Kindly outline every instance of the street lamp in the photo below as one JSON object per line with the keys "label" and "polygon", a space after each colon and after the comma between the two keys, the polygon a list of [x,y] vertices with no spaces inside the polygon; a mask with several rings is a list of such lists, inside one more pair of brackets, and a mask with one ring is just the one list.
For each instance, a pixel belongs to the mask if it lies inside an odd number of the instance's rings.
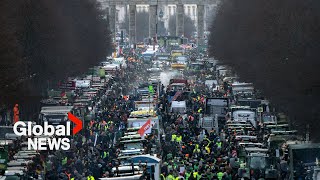
{"label": "street lamp", "polygon": [[164,30],[162,30],[164,27],[163,22],[163,18],[164,14],[162,9],[161,8],[159,13],[160,23],[160,34],[161,36],[163,32],[162,31]]}

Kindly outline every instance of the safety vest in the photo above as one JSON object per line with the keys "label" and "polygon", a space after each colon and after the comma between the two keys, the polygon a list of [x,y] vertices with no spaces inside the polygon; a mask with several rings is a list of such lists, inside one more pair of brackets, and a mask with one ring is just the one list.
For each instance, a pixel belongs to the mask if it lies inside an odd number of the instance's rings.
{"label": "safety vest", "polygon": [[193,178],[197,179],[198,180],[202,177],[201,176],[198,172],[193,172]]}
{"label": "safety vest", "polygon": [[185,175],[185,179],[188,180],[188,179],[191,175],[191,173],[186,172]]}
{"label": "safety vest", "polygon": [[241,162],[240,164],[240,168],[245,168],[246,164],[246,163]]}
{"label": "safety vest", "polygon": [[162,174],[160,174],[160,179],[162,180],[166,180],[165,176]]}
{"label": "safety vest", "polygon": [[63,160],[62,158],[62,165],[68,164],[67,163],[67,158],[66,156]]}
{"label": "safety vest", "polygon": [[195,148],[193,151],[194,152],[200,152],[199,145],[197,144],[196,143]]}
{"label": "safety vest", "polygon": [[94,180],[96,179],[92,176],[88,176],[87,179],[88,180]]}
{"label": "safety vest", "polygon": [[222,172],[218,172],[217,175],[218,180],[222,180],[224,173]]}
{"label": "safety vest", "polygon": [[69,179],[72,180],[76,180],[73,178]]}
{"label": "safety vest", "polygon": [[220,148],[222,147],[222,142],[216,142],[217,147]]}
{"label": "safety vest", "polygon": [[102,158],[104,159],[105,158],[108,156],[109,152],[104,151],[103,154]]}
{"label": "safety vest", "polygon": [[172,134],[172,138],[171,141],[175,141],[177,136],[176,134]]}
{"label": "safety vest", "polygon": [[167,180],[175,180],[174,176],[170,174],[169,174],[166,179]]}
{"label": "safety vest", "polygon": [[176,142],[180,143],[182,140],[182,136],[181,135],[176,137]]}
{"label": "safety vest", "polygon": [[210,152],[210,147],[206,146],[205,149],[206,150],[209,155],[211,151]]}

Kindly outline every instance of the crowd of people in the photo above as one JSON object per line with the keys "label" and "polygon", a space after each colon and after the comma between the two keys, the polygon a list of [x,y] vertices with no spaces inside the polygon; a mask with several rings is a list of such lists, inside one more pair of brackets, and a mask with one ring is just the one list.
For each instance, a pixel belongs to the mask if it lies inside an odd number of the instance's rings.
{"label": "crowd of people", "polygon": [[[167,180],[226,180],[237,179],[239,174],[238,169],[245,164],[238,158],[239,152],[239,148],[237,144],[236,134],[224,126],[219,126],[221,130],[202,128],[199,122],[205,113],[205,101],[206,97],[226,97],[226,92],[211,92],[201,80],[196,79],[195,84],[188,86],[190,95],[183,95],[177,98],[183,98],[187,103],[188,109],[184,114],[177,113],[173,113],[168,110],[170,103],[167,96],[172,96],[171,92],[166,92],[163,83],[160,87],[156,114],[161,117],[160,126],[162,128],[160,142],[159,144],[155,133],[145,137],[144,149],[146,154],[150,153],[154,144],[159,147],[153,153],[162,160],[160,166],[160,177],[155,177],[155,179]],[[90,121],[86,123],[82,131],[71,138],[71,148],[67,151],[48,151],[42,154],[39,165],[35,168],[39,175],[45,171],[44,177],[48,180],[58,179],[65,180],[94,180],[104,177],[114,177],[112,168],[122,166],[118,158],[120,151],[119,138],[123,136],[128,126],[127,121],[134,108],[134,101],[139,100],[139,95],[135,93],[140,83],[148,81],[149,75],[147,71],[148,65],[140,61],[128,61],[133,57],[126,57],[126,63],[127,67],[125,71],[123,69],[117,70],[115,76],[107,82],[106,88],[97,94],[92,105],[92,117]],[[145,169],[141,168],[145,172],[141,179],[150,179],[150,175]],[[259,129],[250,131],[250,135],[257,135],[262,132]],[[77,92],[80,97],[82,92]],[[203,78],[203,74],[197,76]],[[245,130],[242,134],[248,134]],[[225,84],[227,90],[228,85]]]}
{"label": "crowd of people", "polygon": [[114,76],[108,83],[107,88],[96,97],[96,100],[93,105],[93,111],[95,112],[91,121],[85,125],[85,129],[80,133],[74,136],[72,139],[71,147],[69,151],[50,151],[46,156],[48,157],[45,163],[46,179],[81,180],[92,180],[104,177],[109,177],[112,172],[112,168],[119,165],[117,158],[119,151],[117,140],[119,138],[126,127],[126,122],[131,110],[133,109],[133,101],[138,97],[132,96],[128,99],[122,95],[130,91],[134,88],[134,84],[142,75],[143,71],[139,72],[140,68],[134,63],[128,66],[126,73],[121,76]]}
{"label": "crowd of people", "polygon": [[[95,112],[94,117],[85,127],[82,133],[76,135],[72,140],[72,145],[69,151],[62,151],[48,152],[45,164],[46,179],[62,179],[67,180],[82,179],[90,180],[112,176],[112,168],[121,165],[117,159],[120,149],[117,140],[121,137],[127,126],[126,122],[133,108],[133,102],[139,98],[132,95],[127,99],[122,95],[137,88],[136,83],[147,79],[147,73],[140,63],[132,62],[128,62],[128,68],[125,73],[121,76],[114,77],[108,84],[108,88],[97,97],[93,108]],[[199,126],[199,120],[203,115],[205,95],[210,95],[203,91],[198,92],[194,91],[191,95],[188,100],[192,107],[187,114],[171,113],[164,109],[166,108],[158,109],[157,113],[162,117],[162,127],[164,127],[164,135],[161,141],[161,148],[158,155],[162,160],[160,179],[167,180],[175,180],[182,179],[191,180],[234,179],[237,175],[237,169],[240,165],[237,159],[237,150],[233,142],[233,135],[223,131],[217,132],[213,129],[209,131]],[[163,86],[161,87],[159,107],[170,106]],[[153,138],[147,138],[145,144],[146,154],[150,149],[150,144],[154,143]]]}

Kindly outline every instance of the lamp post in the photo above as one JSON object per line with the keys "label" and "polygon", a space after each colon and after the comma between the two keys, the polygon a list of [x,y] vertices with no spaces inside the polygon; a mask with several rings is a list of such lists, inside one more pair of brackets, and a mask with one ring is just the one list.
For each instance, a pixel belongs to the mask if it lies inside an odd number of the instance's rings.
{"label": "lamp post", "polygon": [[161,28],[160,27],[160,35],[162,35],[162,31],[163,29],[161,29],[162,28],[163,28],[163,18],[164,14],[162,9],[160,9],[159,15],[160,21],[160,23]]}
{"label": "lamp post", "polygon": [[155,35],[153,50],[155,50],[155,46],[157,45],[157,35],[158,31],[157,33],[158,29],[158,0],[157,0],[156,7],[155,18],[156,16],[156,27],[155,31],[156,31]]}

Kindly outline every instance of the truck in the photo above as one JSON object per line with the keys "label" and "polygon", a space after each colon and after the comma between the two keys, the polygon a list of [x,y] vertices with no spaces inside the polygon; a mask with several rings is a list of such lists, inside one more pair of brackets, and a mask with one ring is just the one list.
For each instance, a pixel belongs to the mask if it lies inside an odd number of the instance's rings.
{"label": "truck", "polygon": [[174,69],[185,69],[187,67],[188,63],[188,58],[185,56],[176,56],[172,59],[171,68]]}
{"label": "truck", "polygon": [[231,122],[244,123],[249,123],[254,127],[256,128],[257,126],[257,116],[256,109],[248,107],[249,106],[234,106],[230,108],[231,112],[230,111],[231,117]]}
{"label": "truck", "polygon": [[320,159],[320,143],[300,143],[298,144],[290,144],[289,147],[289,155],[290,161],[289,165],[290,169],[290,179],[296,179],[300,178],[305,179],[305,178],[314,176],[317,177],[319,173],[320,172],[316,171],[317,167],[316,163],[315,163],[317,159]]}
{"label": "truck", "polygon": [[142,53],[142,57],[143,61],[147,63],[151,63],[153,58],[154,58],[155,52],[156,51],[150,50],[145,51],[147,52]]}
{"label": "truck", "polygon": [[235,82],[233,83],[232,84],[232,93],[235,95],[245,95],[250,97],[251,96],[254,94],[254,87],[252,83],[239,82]]}
{"label": "truck", "polygon": [[257,179],[263,178],[266,179],[277,179],[278,177],[278,171],[271,165],[270,164],[269,159],[269,155],[265,153],[261,152],[256,152],[254,153],[250,153],[246,158],[246,163],[245,167],[239,168],[238,171],[238,175],[240,178]]}
{"label": "truck", "polygon": [[172,101],[171,103],[170,112],[175,113],[186,114],[187,110],[187,108],[186,101]]}
{"label": "truck", "polygon": [[73,106],[48,106],[46,107],[42,107],[39,116],[39,123],[42,124],[45,122],[47,122],[52,125],[65,125],[68,120],[68,113],[71,112],[72,114],[73,110]]}

